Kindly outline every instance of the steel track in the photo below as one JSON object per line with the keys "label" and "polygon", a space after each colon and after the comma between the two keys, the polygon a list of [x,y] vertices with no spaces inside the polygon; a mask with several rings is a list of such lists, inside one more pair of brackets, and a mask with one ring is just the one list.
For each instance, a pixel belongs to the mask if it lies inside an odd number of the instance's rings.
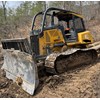
{"label": "steel track", "polygon": [[71,49],[69,50],[65,51],[67,52],[60,53],[56,53],[50,54],[47,58],[45,62],[45,64],[47,68],[46,67],[47,71],[47,72],[51,73],[58,74],[65,72],[69,69],[80,66],[84,64],[89,64],[95,62],[95,61],[97,58],[97,51],[93,49]]}

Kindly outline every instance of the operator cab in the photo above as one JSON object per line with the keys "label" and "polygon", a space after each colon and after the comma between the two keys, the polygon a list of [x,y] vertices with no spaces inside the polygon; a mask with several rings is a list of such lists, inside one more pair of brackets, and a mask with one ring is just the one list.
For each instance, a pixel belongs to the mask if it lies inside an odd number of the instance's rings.
{"label": "operator cab", "polygon": [[44,12],[41,12],[37,14],[34,18],[32,27],[32,31],[34,34],[35,35],[41,35],[41,32],[42,34],[44,30],[58,29],[56,28],[60,29],[63,34],[64,38],[66,42],[74,42],[76,41],[77,43],[78,33],[86,31],[85,30],[85,28],[82,16],[78,14],[71,11],[68,11],[56,8],[50,8],[50,9]]}
{"label": "operator cab", "polygon": [[77,14],[74,13],[70,11],[66,11],[66,12],[59,11],[58,13],[55,13],[55,15],[58,19],[59,22],[57,23],[61,23],[59,24],[61,28],[62,26],[62,31],[64,35],[66,41],[69,42],[73,42],[77,41],[77,36],[78,38],[77,34],[81,32],[85,31],[84,23],[82,17]]}
{"label": "operator cab", "polygon": [[[41,55],[39,54],[43,55],[48,53],[45,53],[51,50],[51,49],[48,50],[47,49],[51,47],[55,48],[59,47],[63,47],[66,43],[79,42],[78,38],[78,34],[80,34],[80,33],[85,31],[84,23],[83,20],[82,16],[71,11],[63,10],[64,9],[52,8],[48,8],[46,11],[42,12],[40,12],[34,16],[32,27],[32,31],[30,37],[32,50],[34,51],[36,55]],[[48,51],[40,51],[46,49]]]}

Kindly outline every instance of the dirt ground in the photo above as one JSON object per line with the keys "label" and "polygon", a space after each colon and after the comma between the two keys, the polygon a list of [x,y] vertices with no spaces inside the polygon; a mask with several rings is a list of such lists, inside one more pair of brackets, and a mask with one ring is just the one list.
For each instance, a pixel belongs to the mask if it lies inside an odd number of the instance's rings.
{"label": "dirt ground", "polygon": [[[99,57],[95,64],[88,65],[83,65],[76,69],[70,70],[58,76],[59,75],[55,75],[51,76],[52,75],[41,77],[40,79],[40,83],[38,87],[35,92],[35,95],[33,96],[31,96],[23,90],[17,85],[10,80],[5,77],[5,73],[4,71],[0,69],[0,98],[46,98],[44,97],[51,98],[61,98],[59,97],[66,98],[99,98],[100,96],[100,59]],[[100,32],[99,30],[100,30],[99,26],[95,26],[94,28],[90,28],[91,31],[95,33],[95,37],[99,37],[96,39],[99,40],[100,36],[96,33]],[[2,66],[3,62],[3,58],[0,50],[0,67]],[[98,31],[97,29],[98,27]]]}
{"label": "dirt ground", "polygon": [[[28,94],[18,86],[10,80],[5,77],[5,73],[4,71],[0,69],[0,98],[15,98],[19,97],[23,98],[27,97],[32,98],[37,98],[44,97],[53,98],[57,97],[56,98],[60,97],[65,98],[65,97],[68,98],[91,98],[100,97],[100,59],[99,57],[95,64],[90,65],[86,66],[83,65],[76,69],[71,70],[60,75],[59,76],[57,75],[41,77],[39,86],[35,92],[35,95],[33,96],[31,96]],[[2,57],[0,57],[1,62],[0,63],[0,67],[2,66],[3,62]]]}

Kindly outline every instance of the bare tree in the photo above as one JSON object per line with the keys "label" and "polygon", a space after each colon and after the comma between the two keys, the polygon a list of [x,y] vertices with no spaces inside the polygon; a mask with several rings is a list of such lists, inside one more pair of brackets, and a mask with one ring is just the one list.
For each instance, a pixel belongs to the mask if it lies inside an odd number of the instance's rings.
{"label": "bare tree", "polygon": [[47,6],[46,1],[43,1],[43,10],[46,10]]}
{"label": "bare tree", "polygon": [[63,2],[63,9],[65,9],[65,1],[61,1]]}
{"label": "bare tree", "polygon": [[80,14],[82,14],[83,10],[82,12],[83,6],[82,8],[83,5],[81,0],[80,3]]}
{"label": "bare tree", "polygon": [[4,12],[4,17],[6,21],[6,5],[7,1],[2,1],[3,10]]}
{"label": "bare tree", "polygon": [[98,1],[98,18],[100,21],[100,1]]}

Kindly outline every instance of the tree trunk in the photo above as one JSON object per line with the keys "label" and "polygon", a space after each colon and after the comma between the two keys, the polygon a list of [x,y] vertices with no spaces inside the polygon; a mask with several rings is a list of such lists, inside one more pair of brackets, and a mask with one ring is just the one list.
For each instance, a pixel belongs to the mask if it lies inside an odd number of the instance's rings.
{"label": "tree trunk", "polygon": [[82,6],[82,1],[80,1],[80,13],[82,16],[82,10],[83,6],[82,8],[83,4]]}
{"label": "tree trunk", "polygon": [[47,8],[46,1],[43,1],[43,10],[45,11]]}
{"label": "tree trunk", "polygon": [[65,1],[63,1],[63,9],[65,9]]}
{"label": "tree trunk", "polygon": [[98,1],[98,18],[100,21],[100,1]]}
{"label": "tree trunk", "polygon": [[4,14],[5,22],[7,20],[6,15],[6,5],[7,1],[2,1],[2,3]]}

